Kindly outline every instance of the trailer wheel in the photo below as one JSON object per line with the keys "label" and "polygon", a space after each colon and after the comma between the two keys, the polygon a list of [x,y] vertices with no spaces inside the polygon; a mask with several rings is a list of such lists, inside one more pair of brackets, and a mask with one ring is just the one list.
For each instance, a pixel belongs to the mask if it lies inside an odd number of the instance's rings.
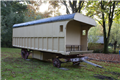
{"label": "trailer wheel", "polygon": [[27,50],[23,49],[21,51],[21,55],[23,59],[27,59],[29,54],[29,52]]}
{"label": "trailer wheel", "polygon": [[28,50],[25,55],[25,59],[28,59],[29,54]]}
{"label": "trailer wheel", "polygon": [[61,67],[61,63],[59,59],[58,58],[54,58],[56,59],[53,59],[53,66],[59,68]]}
{"label": "trailer wheel", "polygon": [[22,48],[21,53],[22,58],[25,58],[25,52]]}

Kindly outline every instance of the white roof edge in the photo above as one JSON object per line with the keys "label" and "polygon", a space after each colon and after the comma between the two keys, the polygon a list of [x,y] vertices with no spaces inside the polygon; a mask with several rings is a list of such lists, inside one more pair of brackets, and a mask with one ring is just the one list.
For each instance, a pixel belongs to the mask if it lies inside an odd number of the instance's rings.
{"label": "white roof edge", "polygon": [[95,20],[89,17],[79,13],[76,13],[74,17],[74,21],[75,20],[88,24],[95,26],[96,26],[96,24]]}

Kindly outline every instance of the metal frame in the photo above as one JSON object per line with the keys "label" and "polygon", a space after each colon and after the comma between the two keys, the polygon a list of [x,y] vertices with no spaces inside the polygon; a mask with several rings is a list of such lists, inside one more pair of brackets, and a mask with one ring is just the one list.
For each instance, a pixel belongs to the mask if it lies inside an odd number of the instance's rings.
{"label": "metal frame", "polygon": [[[72,62],[73,62],[73,65],[78,65],[82,62],[84,62],[88,64],[92,65],[96,67],[103,68],[102,66],[95,64],[86,60],[89,58],[85,56],[80,55],[82,56],[76,55],[70,55],[68,56],[58,55],[58,58],[55,58],[60,61],[58,62],[60,62],[58,66],[59,66],[63,63]],[[63,62],[58,59],[62,58],[66,60],[67,61]],[[55,60],[54,58],[53,60]],[[54,64],[54,63],[53,62],[53,64]],[[56,65],[57,65],[57,64],[56,63]],[[55,67],[56,67],[56,66],[55,65]],[[59,68],[60,67],[58,67],[58,68]]]}
{"label": "metal frame", "polygon": [[[52,59],[53,65],[55,67],[60,68],[62,63],[73,62],[73,65],[78,65],[82,62],[83,62],[87,63],[96,67],[103,68],[102,66],[95,64],[86,60],[88,57],[84,56],[81,55],[80,57],[78,53],[78,55],[64,55],[58,54],[55,56],[59,56],[56,58]],[[27,59],[30,53],[30,51],[34,51],[33,50],[21,49],[21,54],[23,59]],[[65,59],[65,62],[63,62],[58,59],[62,58]],[[53,54],[54,54],[54,53],[53,52]],[[24,54],[24,55],[23,56],[23,54]]]}

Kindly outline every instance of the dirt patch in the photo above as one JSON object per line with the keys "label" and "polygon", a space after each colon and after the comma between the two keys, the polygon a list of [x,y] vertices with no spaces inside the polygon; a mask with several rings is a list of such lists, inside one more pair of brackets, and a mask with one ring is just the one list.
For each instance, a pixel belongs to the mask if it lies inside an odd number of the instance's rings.
{"label": "dirt patch", "polygon": [[96,53],[91,53],[89,54],[83,54],[83,55],[88,57],[89,59],[93,59],[101,61],[113,62],[116,63],[114,62],[120,63],[120,55],[118,54],[110,54]]}

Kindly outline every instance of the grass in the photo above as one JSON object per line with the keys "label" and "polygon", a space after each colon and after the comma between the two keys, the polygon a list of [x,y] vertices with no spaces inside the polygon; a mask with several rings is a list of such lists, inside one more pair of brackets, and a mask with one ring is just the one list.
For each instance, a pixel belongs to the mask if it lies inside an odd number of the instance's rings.
{"label": "grass", "polygon": [[42,61],[35,59],[31,58],[31,54],[29,57],[30,61],[25,60],[21,58],[20,51],[21,53],[20,49],[14,48],[1,48],[1,80],[101,80],[99,79],[94,77],[95,74],[101,74],[99,75],[109,76],[114,78],[120,80],[120,75],[116,75],[109,73],[108,73],[104,71],[119,72],[120,74],[120,64],[110,63],[100,62],[94,61],[90,61],[107,68],[105,69],[101,69],[85,63],[81,63],[82,65],[86,65],[88,67],[73,66],[72,63],[68,63],[62,64],[62,68],[63,67],[70,69],[66,71],[58,68],[53,67],[52,63],[49,59],[49,61]]}

